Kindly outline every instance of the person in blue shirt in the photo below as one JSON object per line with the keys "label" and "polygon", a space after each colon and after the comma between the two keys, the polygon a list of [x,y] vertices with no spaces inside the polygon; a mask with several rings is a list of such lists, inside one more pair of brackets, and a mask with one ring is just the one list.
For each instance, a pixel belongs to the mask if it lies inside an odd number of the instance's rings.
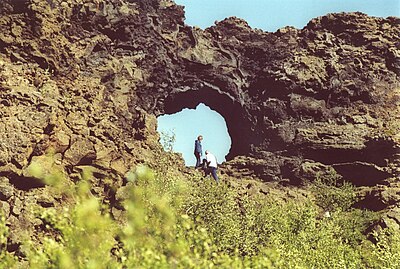
{"label": "person in blue shirt", "polygon": [[196,163],[195,168],[197,168],[201,167],[201,163],[202,149],[201,141],[203,140],[203,136],[201,135],[200,134],[195,142],[194,154],[196,158]]}

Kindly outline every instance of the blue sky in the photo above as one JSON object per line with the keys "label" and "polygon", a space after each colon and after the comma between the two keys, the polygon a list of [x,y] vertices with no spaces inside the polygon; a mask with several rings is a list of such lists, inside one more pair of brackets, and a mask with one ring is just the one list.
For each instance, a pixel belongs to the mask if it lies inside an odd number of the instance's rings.
{"label": "blue sky", "polygon": [[[335,12],[347,12],[360,11],[369,15],[379,17],[400,16],[400,0],[175,0],[176,4],[185,5],[186,24],[203,28],[213,25],[216,20],[220,21],[227,17],[234,16],[245,19],[251,27],[273,32],[285,26],[293,26],[301,29],[313,18]],[[195,161],[193,154],[194,141],[199,134],[204,135],[203,148],[208,149],[215,154],[219,162],[224,161],[230,147],[230,140],[224,119],[216,111],[212,112],[207,106],[199,105],[196,110],[186,109],[173,115],[165,115],[158,118],[158,131],[174,132],[176,136],[176,141],[174,145],[174,150],[183,154],[186,165],[194,165]]]}
{"label": "blue sky", "polygon": [[163,131],[170,135],[172,131],[176,137],[176,142],[174,145],[174,151],[182,153],[185,160],[186,165],[195,165],[194,148],[194,143],[199,135],[203,136],[202,146],[203,148],[203,155],[206,148],[215,155],[219,163],[225,160],[225,156],[229,151],[231,143],[224,118],[218,113],[212,110],[207,106],[203,104],[199,104],[195,109],[185,109],[178,113],[171,115],[164,115],[158,118],[158,126],[159,132]]}
{"label": "blue sky", "polygon": [[341,12],[360,11],[367,14],[380,17],[395,16],[400,16],[400,0],[175,0],[176,3],[185,6],[186,24],[203,28],[213,25],[215,20],[220,21],[227,17],[236,16],[245,19],[251,27],[274,32],[278,29],[285,26],[293,26],[297,28],[302,28],[307,24],[310,19],[330,13],[335,12]]}

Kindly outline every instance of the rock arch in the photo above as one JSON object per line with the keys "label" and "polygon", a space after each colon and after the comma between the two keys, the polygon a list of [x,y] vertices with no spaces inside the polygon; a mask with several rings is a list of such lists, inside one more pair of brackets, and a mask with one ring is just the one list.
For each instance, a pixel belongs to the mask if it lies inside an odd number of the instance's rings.
{"label": "rock arch", "polygon": [[173,114],[180,111],[185,108],[195,109],[199,103],[203,103],[224,117],[232,143],[230,151],[226,157],[228,160],[239,155],[244,155],[250,152],[249,143],[249,136],[250,124],[243,113],[244,111],[238,103],[226,94],[219,92],[215,89],[209,86],[204,86],[199,89],[192,89],[188,87],[184,90],[176,90],[164,100],[164,114]]}
{"label": "rock arch", "polygon": [[[105,0],[101,9],[93,2],[72,1],[67,6],[58,0],[53,0],[51,6],[36,2],[24,7],[30,12],[22,12],[15,6],[18,1],[4,0],[0,7],[4,19],[1,25],[0,52],[14,72],[27,80],[26,91],[5,84],[1,111],[5,114],[23,109],[31,113],[16,123],[10,121],[11,127],[24,129],[27,147],[19,146],[22,153],[13,155],[11,141],[8,150],[10,156],[0,156],[0,164],[7,163],[21,169],[36,155],[41,154],[47,146],[55,144],[59,151],[67,151],[65,163],[70,165],[94,162],[113,147],[115,156],[105,162],[123,172],[127,163],[137,158],[133,151],[151,132],[146,116],[174,112],[203,102],[225,117],[233,144],[228,159],[243,155],[252,159],[261,174],[272,174],[264,180],[304,177],[304,161],[315,162],[314,167],[330,166],[348,179],[363,185],[361,178],[370,172],[352,173],[352,167],[359,171],[379,170],[379,182],[399,174],[399,158],[398,117],[399,75],[397,46],[399,26],[399,18],[373,18],[361,13],[331,14],[313,20],[301,30],[290,27],[281,28],[275,34],[253,29],[244,21],[234,17],[226,19],[205,30],[185,26],[183,7],[173,4],[164,5],[159,1],[132,1],[126,6],[115,0]],[[33,134],[23,128],[31,114],[41,120],[29,120],[39,134]],[[9,21],[20,21],[17,28],[10,30]],[[375,151],[377,158],[365,157]],[[30,46],[25,46],[23,40],[29,40]],[[85,153],[80,151],[85,144]],[[51,87],[51,94],[45,92]]]}
{"label": "rock arch", "polygon": [[[263,180],[295,184],[321,176],[337,176],[361,186],[386,185],[369,192],[358,206],[379,210],[391,207],[398,210],[398,183],[389,180],[400,176],[399,102],[400,98],[398,37],[400,18],[375,18],[359,13],[330,14],[313,20],[301,30],[289,27],[270,33],[250,28],[246,22],[237,18],[228,18],[205,30],[184,25],[184,8],[167,1],[151,0],[103,1],[53,0],[43,1],[1,0],[0,8],[0,204],[12,222],[11,231],[22,228],[16,216],[25,221],[23,208],[33,204],[52,206],[65,199],[48,199],[43,195],[35,195],[46,191],[39,182],[23,182],[33,179],[27,168],[34,161],[45,167],[60,169],[74,182],[89,165],[99,184],[93,191],[112,191],[126,183],[125,176],[131,166],[140,163],[154,163],[163,153],[157,138],[155,116],[178,111],[185,107],[193,108],[202,101],[226,119],[232,142],[227,164],[239,179],[242,170]],[[31,224],[26,225],[34,235],[33,215]],[[55,156],[49,160],[46,155],[50,149]]]}

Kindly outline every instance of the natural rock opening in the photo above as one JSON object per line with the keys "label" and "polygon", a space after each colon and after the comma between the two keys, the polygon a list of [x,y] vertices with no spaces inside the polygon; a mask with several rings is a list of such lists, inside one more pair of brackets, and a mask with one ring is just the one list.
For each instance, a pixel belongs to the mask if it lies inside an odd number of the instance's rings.
{"label": "natural rock opening", "polygon": [[228,131],[231,138],[231,147],[229,153],[226,157],[227,160],[233,159],[235,156],[247,154],[250,150],[249,144],[250,134],[250,123],[245,115],[246,110],[242,108],[240,104],[235,101],[229,94],[217,91],[219,90],[206,86],[199,89],[183,88],[185,89],[178,89],[172,92],[166,99],[164,103],[164,108],[165,114],[173,114],[178,112],[185,108],[195,109],[200,103],[202,103],[208,106],[213,110],[219,113],[225,119]]}
{"label": "natural rock opening", "polygon": [[165,150],[181,153],[187,167],[188,166],[193,166],[195,162],[195,158],[193,154],[194,140],[200,135],[202,135],[204,140],[202,141],[203,151],[208,150],[212,152],[216,156],[219,163],[223,163],[226,159],[225,157],[229,152],[231,145],[231,138],[228,132],[226,122],[223,116],[214,110],[202,103],[201,103],[194,109],[185,109],[173,114],[166,114],[158,117],[157,120],[158,124],[157,129],[160,135],[160,141]]}
{"label": "natural rock opening", "polygon": [[[400,109],[398,36],[400,21],[398,17],[376,18],[359,13],[332,14],[314,19],[303,30],[287,27],[272,33],[250,28],[245,21],[232,17],[204,30],[184,25],[184,7],[158,0],[50,1],[2,0],[0,4],[0,154],[0,206],[4,211],[12,234],[37,234],[42,225],[29,209],[34,205],[56,207],[69,201],[45,186],[43,182],[26,172],[33,162],[58,169],[64,174],[70,183],[77,183],[85,170],[93,173],[91,193],[109,205],[114,218],[122,221],[123,199],[128,198],[126,174],[140,163],[156,167],[164,153],[157,139],[155,116],[175,113],[185,108],[194,108],[201,102],[225,117],[232,145],[222,170],[233,179],[252,179],[277,182],[277,186],[298,185],[323,177],[350,181],[357,185],[363,198],[355,207],[387,211],[398,220],[400,160]],[[25,236],[12,239],[6,248],[16,252]],[[185,173],[185,167],[179,162],[172,169]],[[54,153],[54,160],[46,160],[49,152]],[[292,195],[288,191],[282,199]]]}

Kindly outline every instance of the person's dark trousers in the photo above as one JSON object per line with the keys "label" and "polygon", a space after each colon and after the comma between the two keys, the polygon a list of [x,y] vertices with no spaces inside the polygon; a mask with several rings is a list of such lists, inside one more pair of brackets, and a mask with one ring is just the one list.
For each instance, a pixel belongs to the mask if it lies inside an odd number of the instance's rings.
{"label": "person's dark trousers", "polygon": [[200,153],[199,152],[195,152],[194,154],[196,158],[196,163],[195,168],[197,168],[201,166]]}
{"label": "person's dark trousers", "polygon": [[219,183],[219,180],[217,174],[217,168],[213,167],[208,168],[210,169],[212,177],[215,179],[216,183]]}
{"label": "person's dark trousers", "polygon": [[209,176],[211,172],[211,169],[208,167],[203,166],[204,176],[205,177]]}

